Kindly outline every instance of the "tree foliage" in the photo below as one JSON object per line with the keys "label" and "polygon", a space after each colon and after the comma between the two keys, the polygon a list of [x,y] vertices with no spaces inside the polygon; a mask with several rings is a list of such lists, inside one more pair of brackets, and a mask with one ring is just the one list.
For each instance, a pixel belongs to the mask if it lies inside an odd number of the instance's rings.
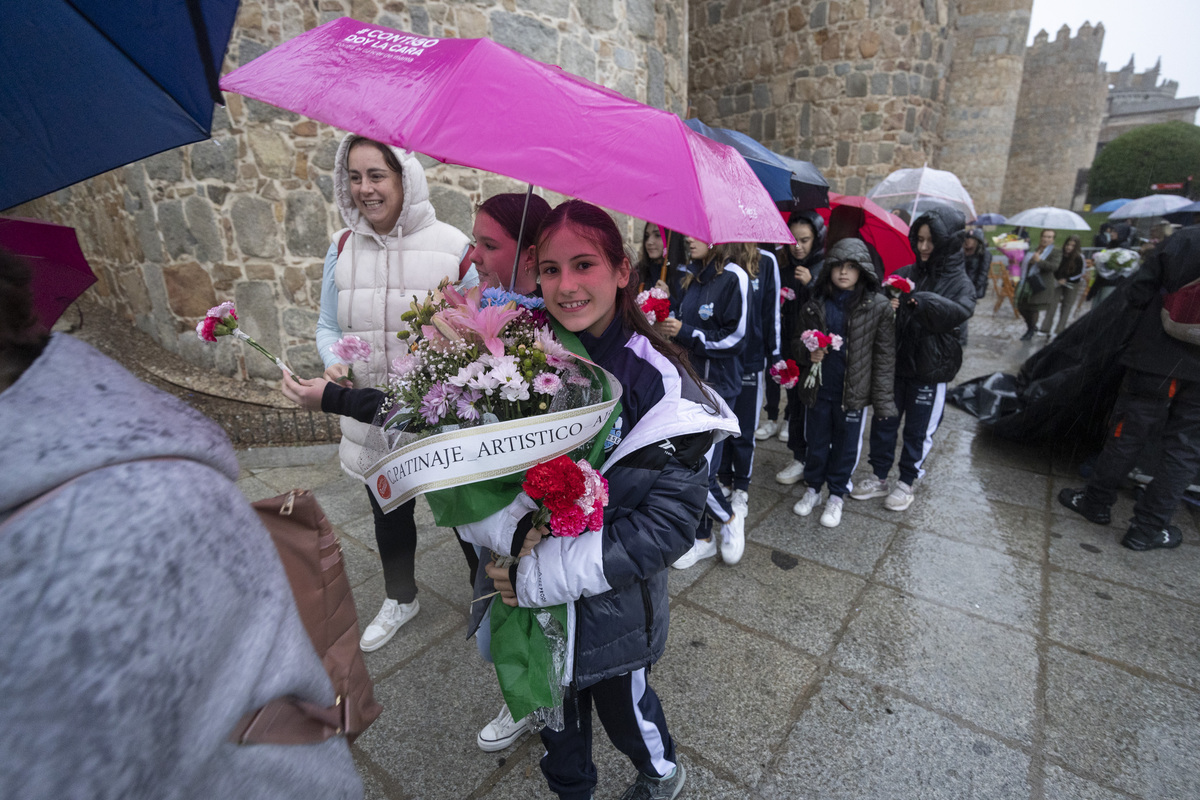
{"label": "tree foliage", "polygon": [[1200,127],[1181,121],[1171,121],[1138,128],[1123,134],[1108,144],[1096,157],[1089,174],[1089,202],[1094,204],[1118,197],[1137,198],[1153,193],[1149,185],[1156,183],[1185,182],[1190,175],[1200,181]]}

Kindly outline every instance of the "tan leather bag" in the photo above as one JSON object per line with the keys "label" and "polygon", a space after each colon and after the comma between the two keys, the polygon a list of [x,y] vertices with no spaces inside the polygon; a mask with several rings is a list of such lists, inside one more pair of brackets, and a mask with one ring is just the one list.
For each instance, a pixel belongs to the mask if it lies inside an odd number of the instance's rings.
{"label": "tan leather bag", "polygon": [[252,504],[274,541],[293,591],[301,620],[334,686],[337,697],[335,704],[325,709],[293,697],[280,697],[242,717],[228,738],[238,743],[306,744],[323,741],[334,736],[344,736],[351,742],[379,716],[383,709],[373,698],[373,684],[360,651],[357,615],[337,538],[311,491],[295,490],[289,493]]}

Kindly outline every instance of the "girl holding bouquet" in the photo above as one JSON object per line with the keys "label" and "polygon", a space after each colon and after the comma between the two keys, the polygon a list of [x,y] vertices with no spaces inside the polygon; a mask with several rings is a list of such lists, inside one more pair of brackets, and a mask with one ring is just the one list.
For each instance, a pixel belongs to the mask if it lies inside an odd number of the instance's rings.
{"label": "girl holding bouquet", "polygon": [[[688,351],[689,360],[705,381],[728,406],[734,407],[742,388],[742,357],[746,343],[748,313],[749,276],[734,260],[740,244],[709,245],[689,237],[685,238],[692,261],[678,286],[678,294],[672,298],[674,318],[655,322],[655,329],[665,336],[671,337]],[[708,456],[710,474],[707,510],[697,529],[695,546],[673,566],[684,570],[704,558],[715,556],[719,550],[712,533],[714,520],[720,527],[720,554],[725,563],[736,564],[744,551],[744,516],[736,512],[721,490],[717,477],[723,454],[723,442],[716,442]]]}
{"label": "girl holding bouquet", "polygon": [[730,410],[708,392],[681,353],[650,326],[636,303],[633,272],[614,221],[600,208],[574,199],[552,210],[537,238],[539,280],[548,313],[569,330],[576,332],[591,358],[618,378],[624,390],[619,419],[607,441],[603,467],[610,495],[602,529],[570,537],[540,538],[546,531],[531,526],[535,503],[523,493],[509,506],[484,520],[460,527],[461,535],[500,554],[523,555],[512,567],[486,566],[501,600],[509,606],[540,607],[564,603],[572,604],[568,651],[575,655],[563,704],[565,728],[540,732],[547,751],[540,764],[552,791],[566,800],[588,800],[597,781],[591,746],[593,705],[612,743],[630,758],[639,775],[623,797],[676,797],[686,779],[659,700],[647,681],[648,668],[663,655],[668,627],[667,567],[691,547],[695,527],[704,510],[709,474],[704,460],[714,438],[738,432]]}
{"label": "girl holding bouquet", "polygon": [[[815,281],[812,299],[801,308],[792,347],[800,363],[821,364],[820,383],[809,387],[802,380],[797,387],[804,406],[808,456],[803,474],[808,490],[793,506],[793,513],[807,517],[819,503],[822,489],[827,483],[830,495],[819,522],[826,527],[838,527],[842,514],[844,496],[851,490],[851,477],[858,463],[865,424],[864,408],[873,403],[876,416],[891,417],[898,414],[894,401],[895,337],[894,313],[887,299],[879,293],[879,283],[868,248],[857,238],[841,239],[828,250],[822,274]],[[800,337],[808,329],[842,337],[842,349],[818,349],[810,352]]]}

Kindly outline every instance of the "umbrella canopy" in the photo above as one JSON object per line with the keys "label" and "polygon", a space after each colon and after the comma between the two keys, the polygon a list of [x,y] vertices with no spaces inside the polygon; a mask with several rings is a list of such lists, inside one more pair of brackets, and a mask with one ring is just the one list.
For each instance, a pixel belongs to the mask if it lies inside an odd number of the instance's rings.
{"label": "umbrella canopy", "polygon": [[1190,199],[1176,195],[1158,194],[1144,197],[1133,200],[1123,205],[1110,215],[1109,219],[1130,219],[1156,217],[1160,217],[1177,211],[1184,207],[1193,204]]}
{"label": "umbrella canopy", "polygon": [[867,197],[889,210],[905,208],[913,218],[929,208],[920,204],[923,199],[931,199],[956,208],[964,214],[966,221],[974,220],[977,216],[972,199],[956,175],[950,172],[924,167],[912,169],[902,169],[894,171],[867,193]]}
{"label": "umbrella canopy", "polygon": [[0,247],[22,257],[32,268],[31,289],[34,307],[40,322],[47,329],[51,328],[69,305],[97,280],[81,251],[75,229],[34,219],[12,218],[0,218]]}
{"label": "umbrella canopy", "polygon": [[873,247],[883,260],[886,274],[890,274],[901,267],[913,263],[914,257],[909,240],[909,226],[898,216],[889,212],[867,198],[859,196],[846,196],[830,191],[830,207],[816,210],[828,224],[834,211],[840,209],[839,216],[847,212],[857,211],[858,236]]}
{"label": "umbrella canopy", "polygon": [[1110,213],[1115,211],[1127,203],[1131,202],[1131,199],[1125,198],[1117,198],[1101,204],[1092,209],[1092,213]]}
{"label": "umbrella canopy", "polygon": [[1002,225],[1007,223],[1007,218],[1000,214],[996,213],[986,213],[978,216],[974,221],[978,226],[995,225]]}
{"label": "umbrella canopy", "polygon": [[498,173],[641,218],[709,242],[789,242],[793,240],[765,189],[738,152],[691,131],[676,115],[640,104],[606,88],[524,56],[487,39],[435,39],[341,18],[299,35],[222,78],[221,87],[399,147],[419,151],[439,160]]}
{"label": "umbrella canopy", "polygon": [[725,128],[712,128],[695,117],[684,121],[689,128],[713,140],[732,147],[743,157],[776,203],[789,203],[791,207],[814,208],[828,205],[828,182],[815,166],[807,162],[780,156],[745,134]]}
{"label": "umbrella canopy", "polygon": [[1072,211],[1051,207],[1039,207],[1023,211],[1007,219],[1008,225],[1030,228],[1062,230],[1077,230],[1084,231],[1091,230],[1091,226],[1081,217]]}
{"label": "umbrella canopy", "polygon": [[13,206],[122,165],[209,136],[214,103],[222,100],[216,83],[238,6],[237,0],[194,0],[166,3],[155,0],[26,0],[6,6],[0,31],[0,60],[5,78],[0,84],[0,108],[4,108],[0,152],[0,209]]}

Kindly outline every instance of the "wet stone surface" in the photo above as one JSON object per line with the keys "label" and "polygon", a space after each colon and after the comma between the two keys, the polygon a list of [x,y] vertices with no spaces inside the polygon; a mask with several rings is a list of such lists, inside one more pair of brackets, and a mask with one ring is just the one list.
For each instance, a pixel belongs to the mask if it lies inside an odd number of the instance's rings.
{"label": "wet stone surface", "polygon": [[[1078,800],[1195,797],[1200,767],[1200,537],[1192,510],[1175,514],[1185,540],[1178,550],[1135,553],[1118,545],[1133,504],[1132,492],[1122,492],[1109,527],[1092,525],[1060,506],[1054,496],[1065,486],[1081,486],[1079,455],[1068,448],[1016,445],[977,430],[973,418],[949,407],[909,510],[890,512],[880,499],[847,502],[841,526],[833,530],[791,512],[805,485],[781,486],[773,478],[792,456],[776,439],[760,443],[751,489],[746,553],[735,567],[710,558],[685,571],[670,569],[671,625],[666,654],[650,673],[689,778],[681,798],[704,800],[1059,798]],[[499,711],[501,698],[492,670],[466,635],[470,598],[463,555],[451,531],[434,527],[427,504],[418,500],[417,581],[422,610],[386,646],[366,657],[385,714],[352,748],[369,798],[395,800],[551,800],[538,765],[544,746],[532,735],[499,753],[483,753],[475,744],[476,733]],[[371,513],[362,485],[341,471],[333,446],[243,450],[239,485],[251,500],[301,486],[314,489],[341,539],[362,628],[385,599]],[[1018,342],[1023,323],[990,312],[990,299],[973,323],[961,379],[1014,369],[1045,340]],[[628,760],[614,748],[593,718],[597,800],[617,800],[636,776]],[[856,481],[868,477],[865,446]]]}

